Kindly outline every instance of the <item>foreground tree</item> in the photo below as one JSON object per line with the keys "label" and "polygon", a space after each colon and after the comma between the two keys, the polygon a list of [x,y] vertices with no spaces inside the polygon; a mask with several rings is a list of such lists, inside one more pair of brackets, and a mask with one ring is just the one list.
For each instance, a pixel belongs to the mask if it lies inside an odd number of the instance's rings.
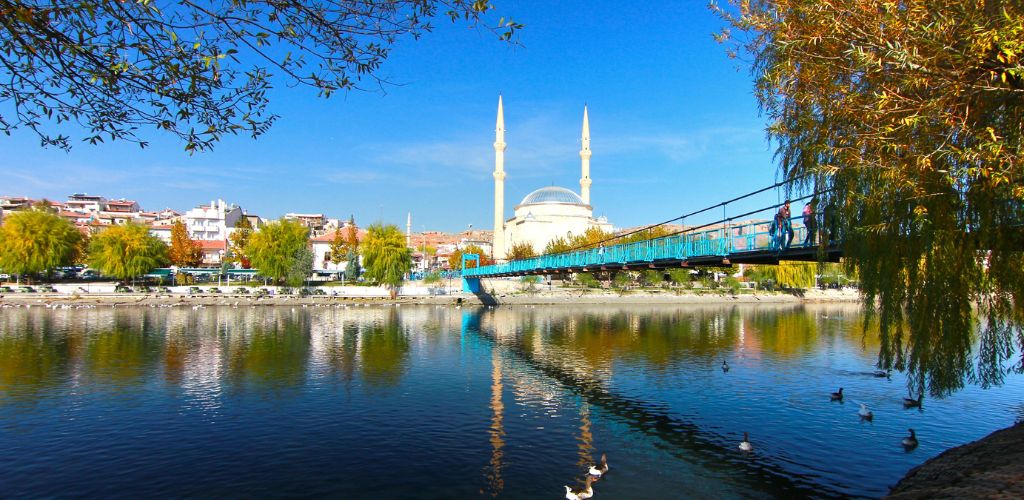
{"label": "foreground tree", "polygon": [[0,228],[0,267],[4,272],[18,275],[48,271],[60,266],[72,265],[81,253],[82,235],[70,222],[46,210],[30,210],[16,212],[5,217]]}
{"label": "foreground tree", "polygon": [[365,269],[364,278],[381,285],[387,286],[393,296],[404,277],[412,267],[411,250],[406,247],[404,234],[394,225],[384,225],[379,223],[369,226],[365,240],[362,244],[362,252]]}
{"label": "foreground tree", "polygon": [[173,222],[171,230],[171,242],[168,255],[171,265],[182,267],[197,267],[202,261],[202,250],[198,243],[190,238],[184,224],[180,220]]}
{"label": "foreground tree", "polygon": [[[721,11],[738,37],[737,49],[752,56],[757,96],[770,122],[769,135],[775,140],[782,174],[803,189],[821,192],[823,211],[839,214],[837,227],[848,263],[859,271],[866,307],[875,313],[880,329],[879,367],[908,370],[912,391],[942,396],[972,377],[985,385],[1001,382],[1009,361],[1016,358],[1015,370],[1024,370],[1024,360],[1018,354],[1024,345],[1024,263],[1021,227],[1024,216],[1024,66],[1024,4],[1018,1],[984,0],[933,0],[920,2],[788,0],[737,1]],[[977,304],[984,319],[977,359],[972,361],[971,348],[977,321],[972,306]]]}
{"label": "foreground tree", "polygon": [[258,269],[260,274],[273,279],[276,283],[280,283],[288,276],[294,265],[297,257],[303,249],[307,248],[309,231],[307,227],[296,221],[283,219],[264,225],[261,229],[252,234],[244,250],[249,257],[253,266]]}
{"label": "foreground tree", "polygon": [[[368,83],[381,84],[377,71],[399,39],[416,38],[432,29],[431,22],[441,15],[475,25],[491,7],[489,0],[300,0],[225,2],[111,2],[94,0],[49,3],[24,0],[0,1],[0,103],[12,106],[13,114],[0,116],[0,133],[26,127],[39,135],[43,144],[70,149],[72,137],[63,133],[65,122],[79,123],[88,131],[83,140],[94,143],[118,139],[147,144],[138,134],[139,128],[154,127],[180,137],[188,151],[209,149],[225,134],[247,133],[255,137],[267,130],[276,117],[267,112],[267,90],[272,87],[274,71],[283,83],[313,87],[323,98]],[[503,19],[489,29],[509,41],[519,24]]]}
{"label": "foreground tree", "polygon": [[91,238],[89,248],[89,266],[98,270],[104,275],[126,280],[137,277],[168,262],[168,247],[162,240],[150,234],[147,227],[135,224],[109,226]]}

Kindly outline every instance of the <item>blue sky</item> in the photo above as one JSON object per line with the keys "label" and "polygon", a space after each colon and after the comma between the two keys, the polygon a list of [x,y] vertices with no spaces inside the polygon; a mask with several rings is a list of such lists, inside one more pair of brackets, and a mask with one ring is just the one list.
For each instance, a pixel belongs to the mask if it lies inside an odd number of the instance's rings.
{"label": "blue sky", "polygon": [[[387,87],[385,92],[351,92],[320,100],[312,90],[276,84],[270,109],[281,117],[270,131],[256,140],[242,136],[225,138],[213,151],[189,156],[173,137],[150,134],[151,147],[143,150],[130,143],[76,144],[71,152],[40,148],[36,136],[24,131],[0,139],[0,194],[63,199],[75,191],[137,200],[147,209],[184,209],[219,198],[238,204],[249,212],[273,219],[287,212],[322,212],[337,218],[353,214],[361,225],[381,219],[404,227],[406,212],[413,212],[414,231],[491,227],[494,119],[498,94],[504,95],[506,126],[506,218],[519,200],[534,189],[553,184],[579,191],[579,137],[584,102],[589,106],[592,141],[592,200],[596,215],[605,215],[619,228],[663,220],[773,183],[777,173],[754,97],[749,72],[710,37],[722,24],[700,1],[665,2],[649,8],[627,8],[621,1],[527,2],[496,0],[498,12],[527,25],[520,33],[521,46],[509,47],[486,31],[438,19],[437,30],[417,40],[401,40],[380,74],[399,85]],[[776,202],[773,193],[759,205]]]}

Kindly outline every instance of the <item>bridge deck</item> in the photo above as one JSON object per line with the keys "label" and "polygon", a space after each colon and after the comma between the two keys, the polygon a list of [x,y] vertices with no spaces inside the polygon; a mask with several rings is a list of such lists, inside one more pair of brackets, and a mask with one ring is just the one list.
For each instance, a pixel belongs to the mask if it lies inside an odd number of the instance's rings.
{"label": "bridge deck", "polygon": [[781,260],[815,261],[820,259],[837,262],[842,253],[837,245],[829,245],[824,248],[803,244],[807,233],[806,226],[794,224],[801,217],[794,217],[791,221],[794,234],[793,243],[787,248],[779,249],[781,236],[772,235],[770,220],[739,225],[727,225],[719,228],[696,232],[689,232],[643,241],[542,256],[462,270],[463,278],[496,277],[628,269],[659,269],[696,266],[717,266],[742,263],[753,264],[776,264]]}

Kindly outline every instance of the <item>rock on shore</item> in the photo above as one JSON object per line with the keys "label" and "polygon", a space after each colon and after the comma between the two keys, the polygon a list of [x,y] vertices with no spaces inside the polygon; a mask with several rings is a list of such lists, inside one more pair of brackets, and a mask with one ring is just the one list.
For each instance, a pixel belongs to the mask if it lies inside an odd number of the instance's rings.
{"label": "rock on shore", "polygon": [[886,498],[899,500],[945,498],[1024,499],[1024,421],[1009,428],[997,431],[977,441],[948,450],[913,469],[892,489]]}

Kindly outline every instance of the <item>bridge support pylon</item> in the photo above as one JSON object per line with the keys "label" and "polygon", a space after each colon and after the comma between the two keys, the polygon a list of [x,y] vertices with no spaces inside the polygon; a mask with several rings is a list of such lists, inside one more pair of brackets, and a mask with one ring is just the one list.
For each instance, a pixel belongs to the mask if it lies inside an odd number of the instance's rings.
{"label": "bridge support pylon", "polygon": [[[465,277],[463,274],[462,281],[462,291],[472,293],[480,293],[481,289],[480,279],[475,277]],[[462,269],[464,273],[467,268],[467,263],[471,262],[475,262],[477,268],[480,264],[480,259],[478,254],[462,254]]]}
{"label": "bridge support pylon", "polygon": [[462,280],[462,291],[470,293],[478,293],[481,291],[480,278],[468,278],[464,277]]}

